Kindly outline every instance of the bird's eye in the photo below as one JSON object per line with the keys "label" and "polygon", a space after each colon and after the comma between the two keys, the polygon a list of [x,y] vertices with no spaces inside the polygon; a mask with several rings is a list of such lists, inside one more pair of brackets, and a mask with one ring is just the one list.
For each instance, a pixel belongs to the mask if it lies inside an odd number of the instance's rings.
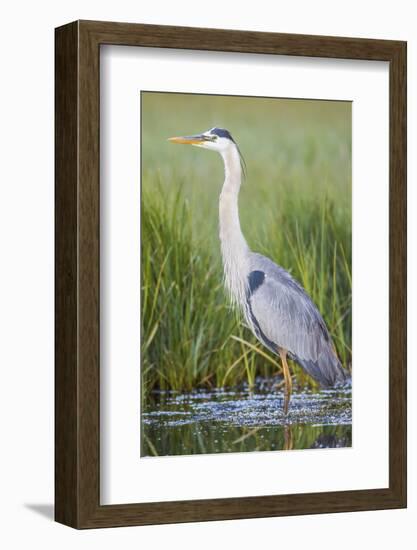
{"label": "bird's eye", "polygon": [[211,135],[212,134],[208,135],[205,135],[204,138],[206,141],[211,141],[213,142],[217,140],[217,136],[215,135]]}

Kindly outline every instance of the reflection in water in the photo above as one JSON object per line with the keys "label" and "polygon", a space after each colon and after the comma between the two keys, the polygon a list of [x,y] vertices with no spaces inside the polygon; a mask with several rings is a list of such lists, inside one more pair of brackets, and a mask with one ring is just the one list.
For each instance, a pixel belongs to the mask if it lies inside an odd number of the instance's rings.
{"label": "reflection in water", "polygon": [[292,426],[290,425],[285,425],[283,429],[284,429],[284,445],[283,450],[292,450],[293,448],[293,441]]}
{"label": "reflection in water", "polygon": [[214,390],[210,392],[204,391],[197,391],[187,394],[168,392],[155,393],[142,415],[142,431],[141,456],[183,455],[215,453],[345,447],[350,447],[352,439],[351,412],[351,387],[323,391],[318,393],[302,392],[293,394],[289,413],[286,417],[282,411],[282,399],[279,394],[271,392],[255,392]]}

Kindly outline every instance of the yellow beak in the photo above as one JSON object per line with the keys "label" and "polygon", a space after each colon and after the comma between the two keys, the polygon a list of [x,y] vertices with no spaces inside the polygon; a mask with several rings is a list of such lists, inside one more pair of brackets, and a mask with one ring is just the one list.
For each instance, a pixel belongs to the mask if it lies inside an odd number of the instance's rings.
{"label": "yellow beak", "polygon": [[170,141],[174,143],[183,144],[199,144],[203,142],[205,138],[201,135],[191,135],[193,136],[172,137],[167,140]]}

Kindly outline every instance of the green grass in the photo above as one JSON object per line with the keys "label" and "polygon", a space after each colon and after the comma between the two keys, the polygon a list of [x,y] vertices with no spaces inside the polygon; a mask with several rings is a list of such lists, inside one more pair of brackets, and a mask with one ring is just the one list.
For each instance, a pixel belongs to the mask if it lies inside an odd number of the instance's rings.
{"label": "green grass", "polygon": [[[257,375],[272,376],[278,372],[277,361],[250,333],[238,315],[230,307],[223,289],[221,261],[218,238],[218,197],[223,179],[222,161],[217,154],[191,147],[170,144],[166,140],[169,136],[200,132],[215,125],[228,128],[239,144],[247,162],[248,176],[241,189],[240,213],[243,232],[251,248],[268,256],[288,270],[302,283],[324,316],[343,364],[349,368],[351,361],[351,111],[350,103],[217,97],[145,93],[142,98],[141,320],[142,365],[142,399],[153,389],[190,390],[194,387],[235,385],[246,380],[252,386]],[[310,380],[295,366],[296,379],[299,385],[312,384]]]}

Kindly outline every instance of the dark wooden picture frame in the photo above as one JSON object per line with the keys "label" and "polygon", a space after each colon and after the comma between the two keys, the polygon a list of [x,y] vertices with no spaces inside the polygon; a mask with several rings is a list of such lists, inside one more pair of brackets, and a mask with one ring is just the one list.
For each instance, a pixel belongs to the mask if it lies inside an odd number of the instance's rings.
{"label": "dark wooden picture frame", "polygon": [[[406,507],[406,42],[253,32],[86,21],[77,21],[56,29],[56,270],[56,307],[55,436],[56,440],[55,479],[55,521],[77,528],[90,528],[338,512],[398,508]],[[99,267],[99,96],[99,66],[100,46],[105,44],[347,59],[389,61],[390,108],[389,129],[389,198],[390,204],[389,225],[389,488],[318,493],[116,505],[100,505],[100,446]]]}

